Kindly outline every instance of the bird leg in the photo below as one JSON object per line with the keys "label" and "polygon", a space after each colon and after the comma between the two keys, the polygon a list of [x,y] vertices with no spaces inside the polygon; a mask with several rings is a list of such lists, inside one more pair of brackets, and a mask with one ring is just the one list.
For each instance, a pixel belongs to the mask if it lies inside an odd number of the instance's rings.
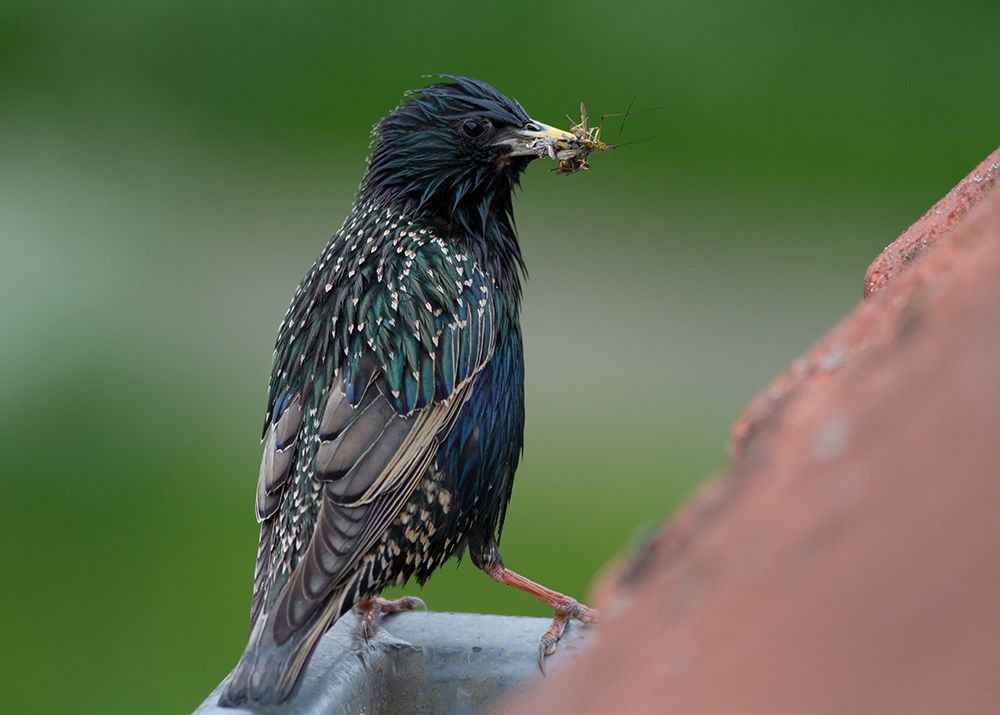
{"label": "bird leg", "polygon": [[379,597],[367,598],[361,598],[355,603],[354,610],[362,616],[362,633],[366,641],[374,634],[374,625],[379,616],[385,614],[390,614],[419,608],[426,609],[427,605],[421,598],[410,596],[406,596],[394,600],[390,600]]}
{"label": "bird leg", "polygon": [[505,567],[500,557],[499,550],[495,543],[488,543],[480,550],[471,552],[472,561],[495,581],[511,586],[527,593],[547,603],[553,610],[553,622],[541,639],[538,650],[538,666],[543,675],[545,674],[544,661],[545,657],[553,654],[569,620],[575,618],[586,625],[596,625],[599,621],[599,612],[566,595],[548,588]]}

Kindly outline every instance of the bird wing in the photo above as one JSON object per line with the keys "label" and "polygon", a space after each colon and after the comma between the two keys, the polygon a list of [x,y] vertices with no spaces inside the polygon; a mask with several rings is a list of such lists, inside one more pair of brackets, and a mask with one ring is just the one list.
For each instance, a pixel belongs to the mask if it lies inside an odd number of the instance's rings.
{"label": "bird wing", "polygon": [[[264,609],[281,611],[273,622],[277,631],[295,632],[349,578],[415,490],[472,390],[475,380],[492,355],[497,329],[492,282],[467,258],[454,256],[429,270],[439,280],[427,291],[414,281],[394,285],[388,282],[368,286],[358,298],[369,303],[349,318],[344,357],[316,402],[310,403],[308,392],[317,381],[305,381],[295,395],[284,395],[275,403],[282,408],[268,429],[257,492],[257,514],[263,525],[251,621]],[[275,524],[301,498],[319,498],[320,507],[304,553],[286,583],[268,584],[264,560],[288,535]],[[293,470],[307,474],[319,497],[288,487],[294,461],[308,468]]]}

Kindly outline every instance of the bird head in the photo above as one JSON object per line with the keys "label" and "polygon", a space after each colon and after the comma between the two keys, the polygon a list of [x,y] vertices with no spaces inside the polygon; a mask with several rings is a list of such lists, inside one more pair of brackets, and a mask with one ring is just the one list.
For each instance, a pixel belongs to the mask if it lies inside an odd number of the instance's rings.
{"label": "bird head", "polygon": [[443,74],[446,81],[408,92],[402,103],[375,127],[368,170],[362,188],[364,192],[395,203],[408,210],[426,210],[443,219],[457,219],[466,225],[471,217],[480,216],[484,222],[491,207],[509,208],[511,191],[517,186],[520,175],[532,159],[574,146],[579,141],[575,135],[532,120],[517,101],[505,96],[483,81]]}

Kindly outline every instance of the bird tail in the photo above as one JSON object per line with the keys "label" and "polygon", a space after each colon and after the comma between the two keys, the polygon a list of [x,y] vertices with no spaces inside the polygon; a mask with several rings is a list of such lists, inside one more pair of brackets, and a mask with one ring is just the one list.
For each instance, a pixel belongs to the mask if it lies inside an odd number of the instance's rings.
{"label": "bird tail", "polygon": [[[288,633],[287,618],[281,618],[284,613],[283,598],[279,598],[271,610],[260,613],[252,628],[246,648],[218,701],[220,707],[260,706],[277,705],[288,699],[300,679],[302,672],[321,636],[352,604],[344,605],[347,588],[329,596],[324,606],[315,610],[301,626]],[[277,625],[284,620],[284,627]]]}

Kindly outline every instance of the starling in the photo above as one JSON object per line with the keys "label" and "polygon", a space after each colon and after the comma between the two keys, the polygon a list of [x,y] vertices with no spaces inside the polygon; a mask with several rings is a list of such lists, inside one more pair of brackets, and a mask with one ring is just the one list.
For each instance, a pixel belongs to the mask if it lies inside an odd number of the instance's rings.
{"label": "starling", "polygon": [[497,545],[523,443],[524,414],[522,337],[519,322],[523,262],[512,218],[512,194],[531,159],[582,150],[580,137],[532,120],[519,104],[481,81],[450,75],[431,85],[408,93],[401,104],[375,127],[366,173],[351,212],[298,287],[277,333],[263,434],[264,450],[256,493],[256,515],[260,525],[248,644],[219,702],[224,706],[279,704],[289,697],[321,635],[348,610],[357,609],[370,627],[379,614],[424,605],[415,597],[388,601],[377,597],[383,588],[415,578],[422,584],[442,562],[467,550],[473,563],[496,581],[519,588],[551,605],[555,618],[539,644],[539,667],[553,651],[569,618],[596,623],[596,611],[505,568]]}

